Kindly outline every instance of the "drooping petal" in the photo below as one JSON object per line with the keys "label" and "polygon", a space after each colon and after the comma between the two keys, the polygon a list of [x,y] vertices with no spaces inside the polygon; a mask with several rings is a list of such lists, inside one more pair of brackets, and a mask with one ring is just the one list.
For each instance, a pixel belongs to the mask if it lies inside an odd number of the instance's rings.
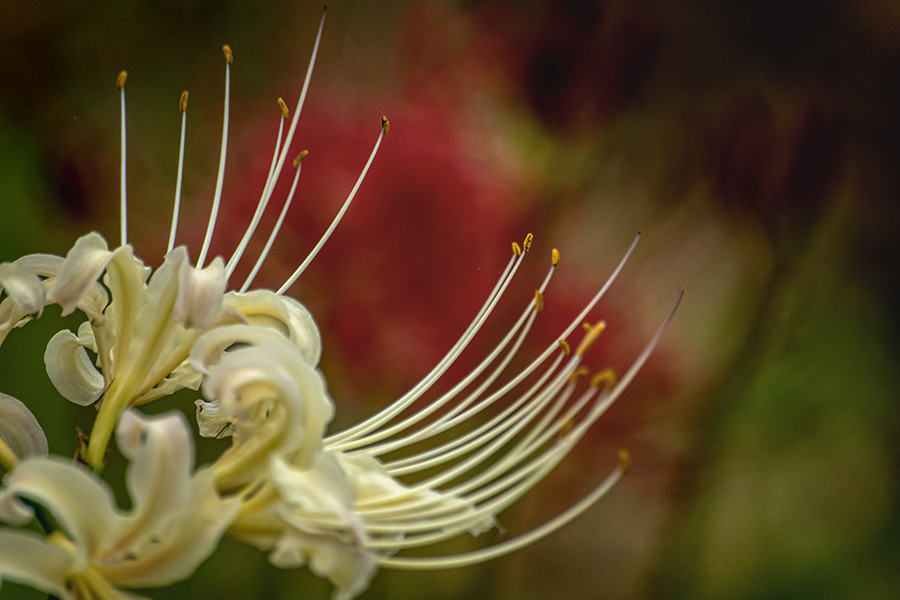
{"label": "drooping petal", "polygon": [[106,240],[99,234],[94,231],[79,238],[67,254],[57,272],[54,284],[48,294],[48,298],[61,306],[63,316],[72,313],[83,298],[100,277],[107,266],[114,253],[109,250]]}
{"label": "drooping petal", "polygon": [[44,356],[44,360],[48,377],[62,396],[74,403],[83,406],[93,404],[102,394],[106,386],[104,377],[95,367],[86,351],[86,347],[96,351],[95,341],[89,323],[83,323],[77,336],[68,330],[63,330],[54,335],[48,343]]}
{"label": "drooping petal", "polygon": [[39,277],[33,272],[14,263],[1,263],[0,268],[0,291],[5,291],[10,298],[28,314],[39,313],[43,308],[45,301],[45,289]]}
{"label": "drooping petal", "polygon": [[63,548],[32,532],[24,531],[0,530],[0,578],[8,579],[34,587],[61,598],[70,598],[65,586],[66,576],[74,569],[75,563],[72,553]]}
{"label": "drooping petal", "polygon": [[28,408],[22,402],[11,396],[0,393],[0,437],[20,460],[32,456],[46,457],[48,453],[48,445],[46,437],[37,420]]}
{"label": "drooping petal", "polygon": [[194,268],[186,261],[180,266],[178,295],[173,313],[175,321],[187,328],[195,328],[204,329],[213,321],[220,311],[227,283],[223,259],[217,256],[206,268],[200,269]]}
{"label": "drooping petal", "polygon": [[309,310],[298,301],[288,296],[276,294],[268,290],[257,290],[241,294],[232,292],[225,296],[224,304],[238,313],[250,324],[276,329],[289,339],[300,351],[304,359],[313,366],[317,365],[321,356],[321,337],[317,326]]}

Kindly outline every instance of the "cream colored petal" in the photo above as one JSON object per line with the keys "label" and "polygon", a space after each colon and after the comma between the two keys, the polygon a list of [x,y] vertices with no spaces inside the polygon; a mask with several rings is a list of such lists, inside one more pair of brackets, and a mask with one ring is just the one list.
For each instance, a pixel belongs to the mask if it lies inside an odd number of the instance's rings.
{"label": "cream colored petal", "polygon": [[209,326],[220,312],[223,297],[227,283],[223,259],[217,256],[205,269],[196,269],[187,262],[182,263],[180,267],[178,295],[173,312],[174,320],[187,328],[195,328],[204,329]]}
{"label": "cream colored petal", "polygon": [[0,268],[0,291],[5,291],[9,297],[27,313],[32,314],[41,312],[45,302],[45,289],[40,279],[34,272],[12,263],[1,263]]}
{"label": "cream colored petal", "polygon": [[56,277],[64,261],[63,257],[47,254],[31,254],[20,258],[15,261],[16,265],[32,272],[41,277]]}
{"label": "cream colored petal", "polygon": [[[209,331],[199,338],[192,352],[191,361],[200,371],[208,374],[202,389],[207,399],[230,402],[239,398],[241,406],[221,406],[227,417],[239,429],[250,413],[247,404],[250,397],[263,398],[282,408],[283,412],[272,414],[288,420],[284,437],[281,444],[281,451],[290,454],[295,464],[310,460],[315,452],[319,451],[324,431],[334,414],[334,404],[327,392],[324,377],[302,358],[297,348],[277,332],[267,328],[248,326],[229,326]],[[236,346],[235,350],[224,350]]]}
{"label": "cream colored petal", "polygon": [[[151,586],[164,585],[188,577],[204,559],[212,553],[225,529],[236,515],[240,502],[238,498],[223,500],[217,495],[212,472],[206,469],[193,473],[193,443],[189,427],[183,414],[175,412],[156,417],[146,417],[133,410],[123,414],[117,430],[117,441],[122,452],[132,461],[127,474],[127,483],[135,507],[125,527],[119,531],[115,542],[98,561],[106,563],[102,570],[111,580],[126,586]],[[111,560],[126,555],[127,560]]]}
{"label": "cream colored petal", "polygon": [[74,403],[83,406],[91,405],[101,396],[105,388],[105,381],[103,376],[96,368],[84,348],[94,346],[93,335],[80,337],[67,330],[62,330],[53,336],[48,343],[44,356],[44,360],[48,377],[62,396]]}
{"label": "cream colored petal", "polygon": [[224,303],[239,313],[251,324],[275,329],[287,337],[300,351],[304,359],[313,366],[317,365],[321,356],[321,337],[317,326],[309,310],[295,299],[266,290],[257,290],[242,294],[232,292],[226,295]]}
{"label": "cream colored petal", "polygon": [[135,402],[135,406],[139,406],[153,400],[170,395],[182,389],[198,390],[202,381],[202,375],[189,364],[186,363],[177,368],[166,378],[153,388],[138,398]]}
{"label": "cream colored petal", "polygon": [[[279,493],[277,511],[286,523],[285,532],[269,556],[271,563],[284,569],[306,564],[318,576],[328,578],[336,588],[332,598],[336,600],[349,600],[365,590],[377,568],[377,561],[374,555],[364,549],[365,536],[360,519],[352,510],[355,495],[351,484],[343,470],[333,456],[320,454],[309,469],[295,469],[278,456],[271,459],[270,475]],[[328,519],[329,524],[321,523],[322,519]],[[333,522],[341,523],[340,527],[334,527]]]}
{"label": "cream colored petal", "polygon": [[44,537],[27,531],[0,530],[0,578],[7,579],[28,585],[64,599],[71,598],[64,585],[65,577],[74,570],[75,564],[72,554],[64,549],[51,543]]}
{"label": "cream colored petal", "polygon": [[113,496],[109,488],[94,475],[75,465],[72,461],[52,456],[46,458],[31,458],[23,460],[16,468],[5,476],[4,486],[0,491],[0,518],[10,522],[20,517],[23,504],[16,502],[19,496],[34,500],[46,508],[85,556],[95,555],[99,549],[108,546],[113,536],[122,527],[122,519],[117,513]]}
{"label": "cream colored petal", "polygon": [[100,277],[114,254],[110,251],[104,238],[96,232],[92,232],[83,236],[77,240],[58,269],[53,287],[49,291],[48,298],[61,306],[63,316],[73,312],[78,305]]}
{"label": "cream colored petal", "polygon": [[46,437],[37,420],[31,412],[22,402],[11,396],[0,393],[0,437],[6,443],[19,459],[35,456],[45,457],[48,453],[48,445]]}

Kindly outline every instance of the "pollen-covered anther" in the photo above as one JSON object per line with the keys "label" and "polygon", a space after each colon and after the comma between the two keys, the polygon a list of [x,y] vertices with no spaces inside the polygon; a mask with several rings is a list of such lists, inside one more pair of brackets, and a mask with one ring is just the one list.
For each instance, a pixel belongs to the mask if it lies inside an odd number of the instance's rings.
{"label": "pollen-covered anther", "polygon": [[277,100],[277,103],[282,113],[282,115],[285,120],[288,119],[290,114],[289,109],[283,98],[279,97]]}
{"label": "pollen-covered anther", "polygon": [[561,338],[558,342],[563,352],[563,356],[567,356],[571,354],[571,348],[567,341],[562,339]]}
{"label": "pollen-covered anther", "polygon": [[118,90],[123,90],[127,77],[127,73],[124,69],[118,74],[116,82],[116,86]]}
{"label": "pollen-covered anther", "polygon": [[387,117],[382,115],[381,120],[382,130],[385,135],[389,132],[390,123]]}
{"label": "pollen-covered anther", "polygon": [[555,268],[559,263],[561,258],[559,250],[554,247],[551,252],[551,265]]}
{"label": "pollen-covered anther", "polygon": [[224,44],[222,48],[223,53],[227,64],[233,64],[233,53],[231,48],[228,44]]}
{"label": "pollen-covered anther", "polygon": [[522,250],[520,246],[517,242],[513,241],[511,245],[513,253],[515,256],[519,256],[522,254]]}
{"label": "pollen-covered anther", "polygon": [[529,252],[532,245],[533,239],[533,235],[532,233],[528,233],[525,238],[523,242],[523,249],[525,253]]}
{"label": "pollen-covered anther", "polygon": [[188,102],[189,92],[186,90],[181,93],[179,104],[179,111],[183,113],[186,112]]}
{"label": "pollen-covered anther", "polygon": [[615,387],[617,380],[615,373],[611,368],[606,368],[597,373],[591,378],[590,383],[591,387],[597,388],[604,387],[606,390],[610,390]]}
{"label": "pollen-covered anther", "polygon": [[595,325],[586,327],[586,334],[576,350],[576,354],[582,355],[590,348],[600,335],[606,326],[605,321],[598,321]]}
{"label": "pollen-covered anther", "polygon": [[589,370],[586,366],[582,365],[573,371],[570,375],[568,379],[569,383],[573,384],[583,377],[587,376],[589,374]]}
{"label": "pollen-covered anther", "polygon": [[293,167],[295,168],[299,167],[300,163],[308,156],[309,152],[308,150],[302,150],[293,161]]}
{"label": "pollen-covered anther", "polygon": [[535,312],[539,312],[543,310],[544,305],[544,301],[542,292],[538,289],[539,290],[535,290],[535,299],[534,304]]}
{"label": "pollen-covered anther", "polygon": [[618,453],[618,467],[624,476],[626,474],[630,471],[632,460],[629,451],[626,449],[620,449]]}
{"label": "pollen-covered anther", "polygon": [[558,439],[565,438],[574,428],[575,423],[573,419],[569,418],[562,425],[558,433]]}

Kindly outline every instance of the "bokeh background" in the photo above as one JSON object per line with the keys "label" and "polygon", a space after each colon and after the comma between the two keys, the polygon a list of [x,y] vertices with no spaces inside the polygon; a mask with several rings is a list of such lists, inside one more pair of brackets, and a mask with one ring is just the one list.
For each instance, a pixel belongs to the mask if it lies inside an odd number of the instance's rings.
{"label": "bokeh background", "polygon": [[[614,466],[617,448],[630,448],[634,469],[610,494],[571,526],[521,552],[484,565],[445,572],[380,572],[362,598],[893,598],[900,587],[898,345],[900,137],[900,5],[889,0],[587,1],[331,2],[323,44],[294,148],[310,150],[289,223],[258,282],[277,287],[313,246],[353,184],[387,114],[392,129],[358,198],[341,227],[291,293],[310,306],[323,331],[323,368],[338,406],[337,427],[353,423],[405,391],[448,349],[480,304],[507,259],[509,242],[535,232],[534,254],[496,315],[454,372],[462,375],[507,328],[546,268],[552,246],[563,255],[530,349],[543,348],[602,283],[639,229],[643,238],[625,272],[595,312],[610,328],[587,359],[593,368],[628,366],[682,288],[686,296],[659,349],[634,385],[557,472],[500,519],[506,532],[442,547],[441,552],[458,552],[527,531],[578,500]],[[291,104],[299,92],[322,7],[312,2],[191,1],[6,3],[0,8],[0,261],[35,252],[64,253],[80,234],[94,229],[118,239],[118,71],[128,69],[130,239],[148,264],[161,263],[175,183],[180,92],[189,89],[185,203],[179,239],[198,250],[214,185],[221,125],[223,42],[234,48],[231,131],[224,201],[213,249],[228,255],[241,235],[261,190],[277,129],[279,95]],[[57,329],[78,324],[53,312],[11,335],[0,350],[0,389],[25,401],[45,425],[53,453],[72,454],[75,424],[88,429],[92,414],[61,399],[43,375],[42,347]],[[304,571],[278,571],[258,552],[228,539],[191,580],[149,594],[156,598],[327,598],[330,586]],[[41,594],[4,582],[2,598],[42,598]],[[153,408],[192,407],[190,393]],[[222,448],[202,446],[207,461]]]}

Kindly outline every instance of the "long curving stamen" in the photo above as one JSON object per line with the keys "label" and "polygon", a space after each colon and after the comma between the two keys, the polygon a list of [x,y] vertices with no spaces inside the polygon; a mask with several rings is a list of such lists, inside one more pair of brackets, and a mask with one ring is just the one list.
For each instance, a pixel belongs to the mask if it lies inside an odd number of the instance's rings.
{"label": "long curving stamen", "polygon": [[124,88],[127,77],[127,72],[123,70],[118,75],[116,84],[120,94],[120,133],[121,137],[120,144],[120,238],[122,247],[127,244],[127,196],[126,173],[126,124],[125,95]]}
{"label": "long curving stamen", "polygon": [[[444,491],[474,504],[475,508],[469,513],[456,511],[429,498],[418,498],[404,504],[394,496],[392,506],[360,510],[366,517],[366,529],[373,534],[406,531],[415,534],[404,539],[382,539],[369,542],[368,547],[395,551],[403,547],[431,544],[449,537],[477,524],[477,519],[497,514],[538,483],[569,451],[624,390],[654,350],[680,302],[683,293],[679,293],[672,308],[655,333],[619,382],[602,393],[594,405],[576,426],[567,429],[567,424],[596,394],[600,384],[611,385],[615,378],[603,370],[591,380],[591,388],[550,427],[545,426],[559,412],[554,410],[551,417],[543,419],[536,429],[542,430],[539,436],[528,436],[505,457],[465,483]],[[523,547],[555,531],[582,513],[607,492],[630,467],[630,457],[626,451],[620,451],[618,468],[590,493],[568,510],[524,535],[490,547],[458,555],[420,558],[385,558],[380,561],[383,566],[405,569],[424,569],[457,567],[489,560]],[[515,464],[528,457],[558,431],[561,436],[559,442],[515,471],[493,481],[494,476],[506,472],[506,464]],[[553,408],[561,407],[568,399],[564,393]],[[597,328],[593,327],[586,332],[585,339],[594,337]],[[478,490],[467,496],[458,496],[474,489]]]}
{"label": "long curving stamen", "polygon": [[350,440],[355,439],[374,431],[398,415],[426,392],[433,384],[450,366],[468,345],[485,321],[502,296],[525,256],[515,243],[513,255],[489,295],[471,323],[447,353],[432,369],[429,373],[402,396],[387,407],[353,427],[327,437],[324,441],[327,449]]}
{"label": "long curving stamen", "polygon": [[[489,296],[476,318],[457,343],[429,374],[402,397],[381,411],[356,426],[325,438],[326,447],[331,447],[367,434],[377,429],[404,410],[423,394],[459,355],[486,318],[485,310],[489,305],[491,310],[499,299],[497,292],[500,287],[504,289],[508,282],[505,271],[496,287]],[[637,244],[640,237],[639,231],[624,255],[610,276],[601,288],[561,334],[558,339],[566,339],[607,291],[623,268]],[[525,369],[528,373],[547,360],[558,349],[558,344],[554,342]],[[518,244],[513,244],[514,260],[518,254],[520,261],[523,256]],[[555,266],[559,261],[559,253],[554,249],[551,262]],[[508,271],[512,263],[506,267]]]}
{"label": "long curving stamen", "polygon": [[[453,426],[457,415],[477,400],[502,373],[517,353],[530,329],[538,311],[535,303],[530,302],[518,320],[496,347],[482,360],[480,364],[446,393],[423,409],[398,423],[368,436],[354,440],[349,444],[340,446],[340,450],[365,446],[404,431],[436,411],[454,398],[480,375],[491,365],[518,332],[518,335],[512,347],[489,375],[463,400],[446,413],[428,425],[402,438],[366,448],[365,452],[371,455],[381,455],[414,442],[429,438]],[[535,294],[540,297],[548,285],[554,271],[552,265],[540,287]],[[501,395],[493,394],[487,402],[480,403],[474,412],[478,413]],[[468,416],[474,414],[468,411]]]}
{"label": "long curving stamen", "polygon": [[218,172],[214,196],[207,228],[202,248],[197,261],[197,269],[202,268],[208,252],[218,215],[222,192],[227,151],[227,145],[229,118],[230,96],[230,67],[233,61],[233,54],[231,48],[226,43],[223,47],[223,52],[226,62],[225,91],[222,134]]}
{"label": "long curving stamen", "polygon": [[302,161],[308,155],[308,151],[304,150],[295,158],[294,165],[297,170],[290,190],[289,194],[263,250],[240,289],[241,293],[245,292],[249,287],[254,279],[265,260],[280,230],[295,193],[302,167]]}
{"label": "long curving stamen", "polygon": [[317,255],[338,225],[352,202],[372,164],[383,139],[389,128],[389,122],[386,117],[382,116],[381,121],[382,126],[373,149],[361,173],[346,200],[328,228],[316,245],[301,264],[277,291],[276,294],[282,294],[293,285],[307,267]]}
{"label": "long curving stamen", "polygon": [[254,233],[271,197],[271,191],[275,183],[273,175],[283,140],[284,124],[289,115],[289,111],[283,99],[278,97],[278,103],[281,113],[275,147],[262,193],[251,221],[238,246],[229,260],[225,268],[226,276],[230,277],[241,258],[251,237]]}
{"label": "long curving stamen", "polygon": [[602,483],[580,501],[556,517],[527,533],[507,541],[477,550],[461,554],[439,557],[381,558],[379,562],[381,566],[398,569],[413,570],[451,568],[477,564],[508,554],[528,545],[556,531],[583,513],[613,487],[626,471],[624,465],[620,464]]}
{"label": "long curving stamen", "polygon": [[179,103],[179,109],[182,114],[178,165],[176,187],[171,225],[167,248],[167,253],[173,249],[175,240],[176,233],[180,210],[183,176],[185,145],[186,119],[186,112],[189,92],[185,90],[181,95]]}

